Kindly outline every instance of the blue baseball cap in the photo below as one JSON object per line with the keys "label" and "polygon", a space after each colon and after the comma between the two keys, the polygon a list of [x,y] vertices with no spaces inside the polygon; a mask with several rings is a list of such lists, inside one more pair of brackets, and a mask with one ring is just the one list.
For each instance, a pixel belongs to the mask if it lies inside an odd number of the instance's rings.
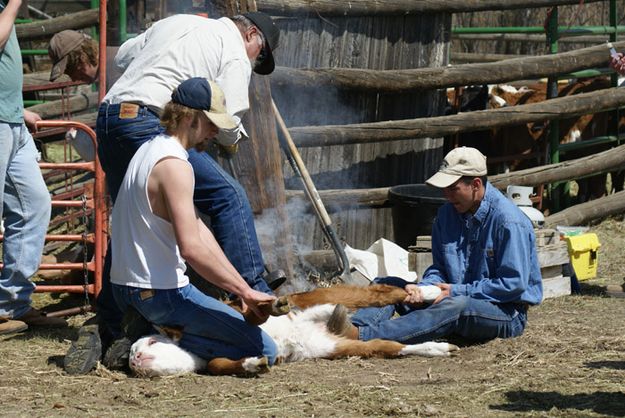
{"label": "blue baseball cap", "polygon": [[224,94],[220,87],[215,83],[205,78],[199,77],[195,77],[184,81],[172,92],[171,98],[172,102],[194,109],[202,110],[209,120],[215,124],[220,129],[234,129],[237,125],[232,116],[227,113]]}

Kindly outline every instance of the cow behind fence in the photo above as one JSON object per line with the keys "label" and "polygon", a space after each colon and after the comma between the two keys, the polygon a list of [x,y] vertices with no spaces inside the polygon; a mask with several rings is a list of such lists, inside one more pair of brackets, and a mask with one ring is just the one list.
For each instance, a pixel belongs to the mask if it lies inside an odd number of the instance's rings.
{"label": "cow behind fence", "polygon": [[[551,121],[540,121],[521,125],[513,125],[457,135],[454,146],[473,146],[481,150],[489,159],[489,172],[493,174],[517,170],[547,163],[547,152],[549,145],[548,133]],[[547,94],[547,83],[534,83],[518,88],[506,85],[472,87],[465,89],[466,98],[456,99],[454,93],[448,93],[448,101],[459,103],[459,111],[481,110],[536,103],[546,100]],[[610,126],[614,124],[614,112],[603,112],[558,120],[560,144],[574,143],[609,135]],[[604,77],[584,80],[574,80],[558,86],[558,98],[605,89],[611,87],[610,79]],[[577,200],[581,202],[601,197],[606,193],[606,176],[601,174],[578,180],[579,188]],[[568,151],[560,159],[570,159],[579,158],[609,149],[612,145],[608,142]],[[612,190],[618,191],[623,189],[624,176],[622,171],[613,171],[611,175]],[[619,118],[619,133],[625,125],[625,120]]]}

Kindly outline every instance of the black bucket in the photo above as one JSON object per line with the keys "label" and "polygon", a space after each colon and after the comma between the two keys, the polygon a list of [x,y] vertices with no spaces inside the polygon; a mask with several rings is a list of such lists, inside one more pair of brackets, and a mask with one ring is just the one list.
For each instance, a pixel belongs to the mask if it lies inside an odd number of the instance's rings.
{"label": "black bucket", "polygon": [[431,235],[432,227],[433,222],[437,214],[438,209],[447,201],[444,196],[442,190],[422,184],[410,184],[391,187],[389,191],[389,199],[392,204],[393,229],[395,241],[398,245],[406,249],[410,246],[415,244],[417,236],[424,235]]}

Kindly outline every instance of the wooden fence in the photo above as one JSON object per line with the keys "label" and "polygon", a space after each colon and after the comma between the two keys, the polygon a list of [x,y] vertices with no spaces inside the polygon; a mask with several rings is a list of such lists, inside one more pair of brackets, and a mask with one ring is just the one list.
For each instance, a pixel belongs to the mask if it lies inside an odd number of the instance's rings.
{"label": "wooden fence", "polygon": [[[281,46],[275,51],[276,61],[283,67],[326,67],[370,71],[405,70],[422,67],[439,67],[446,64],[448,41],[445,36],[451,23],[449,14],[434,15],[333,17],[305,16],[275,20],[281,30]],[[347,144],[330,147],[321,144],[300,149],[304,161],[318,189],[334,188],[353,189],[384,187],[397,184],[422,182],[438,166],[442,150],[442,138],[430,138],[417,141],[385,141]],[[382,121],[421,118],[442,113],[445,105],[444,95],[435,90],[425,91],[417,95],[397,90],[383,94],[371,89],[338,89],[321,83],[302,85],[288,81],[279,85],[272,84],[272,94],[287,126],[356,124]],[[387,208],[375,210],[364,208],[334,212],[333,221],[339,237],[357,248],[365,248],[380,237],[393,238],[391,211]],[[293,234],[302,242],[317,248],[324,247],[323,235],[314,218],[291,210],[293,229]],[[301,188],[300,182],[285,163],[284,170],[288,190]],[[262,2],[257,4],[262,11]]]}
{"label": "wooden fence", "polygon": [[[278,66],[271,80],[274,89],[283,84],[294,84],[304,87],[331,86],[340,89],[359,91],[392,92],[406,92],[444,88],[477,84],[492,84],[550,76],[569,73],[589,68],[607,66],[609,58],[609,48],[603,44],[568,52],[543,56],[514,58],[490,63],[468,64],[435,68],[419,68],[400,70],[379,70],[336,68],[295,69]],[[616,49],[625,49],[625,41],[613,43]]]}
{"label": "wooden fence", "polygon": [[16,33],[17,37],[21,42],[29,40],[48,38],[52,37],[55,33],[69,29],[80,29],[96,25],[99,20],[99,9],[90,9],[88,10],[74,13],[42,21],[22,24],[16,26]]}
{"label": "wooden fence", "polygon": [[[589,156],[554,164],[550,164],[502,174],[492,175],[488,177],[489,182],[495,187],[503,191],[510,185],[529,186],[537,186],[541,184],[566,181],[589,175],[609,172],[615,169],[625,167],[625,145],[621,145],[612,149]],[[324,190],[318,192],[321,198],[330,208],[355,207],[383,207],[389,205],[388,197],[389,187],[382,188],[342,190]],[[290,199],[304,199],[303,192],[291,191],[287,194]]]}
{"label": "wooden fence", "polygon": [[[610,58],[606,44],[548,56],[515,58],[488,63],[447,66],[444,60],[438,64],[405,68],[350,68],[339,60],[325,65],[314,56],[322,51],[334,52],[333,48],[344,48],[343,40],[337,41],[338,45],[320,44],[310,61],[310,38],[300,29],[297,34],[306,41],[299,45],[300,60],[290,61],[279,55],[277,61],[280,65],[270,79],[275,94],[288,90],[294,98],[313,94],[325,103],[303,106],[304,112],[311,112],[314,107],[325,107],[335,114],[325,119],[306,123],[306,117],[287,115],[290,133],[305,155],[307,164],[312,166],[315,180],[322,184],[320,194],[334,212],[333,217],[339,220],[339,234],[351,245],[362,248],[379,236],[392,237],[387,216],[385,229],[378,227],[383,221],[374,217],[358,222],[355,227],[374,233],[356,235],[347,231],[354,227],[343,213],[376,206],[379,211],[388,211],[388,186],[379,184],[368,187],[343,185],[332,186],[332,177],[336,175],[337,161],[344,158],[349,147],[368,145],[376,146],[388,142],[404,141],[408,144],[422,143],[430,156],[428,169],[421,171],[421,181],[434,171],[442,155],[439,143],[435,139],[445,135],[534,122],[566,118],[618,108],[625,105],[625,89],[610,89],[551,100],[535,104],[440,117],[441,111],[415,117],[378,117],[376,121],[348,122],[349,117],[332,124],[333,116],[340,115],[342,109],[331,101],[347,97],[374,97],[378,100],[396,94],[419,96],[425,94],[440,101],[443,88],[476,84],[491,84],[560,75],[595,67],[606,67]],[[468,11],[577,4],[573,2],[508,1],[374,2],[363,1],[346,3],[318,1],[259,1],[258,8],[279,16],[309,16],[318,12],[319,16],[314,18],[321,22],[315,33],[324,32],[323,19],[339,16],[402,15],[433,13]],[[597,167],[591,164],[564,171],[569,179],[594,172],[606,172],[624,162],[607,159],[607,166]],[[305,18],[288,19],[278,19],[284,33],[290,34],[297,25],[293,21]],[[348,26],[346,17],[333,31],[340,34]],[[301,191],[287,190],[289,201],[301,196]],[[517,184],[525,184],[521,174],[512,177]],[[306,241],[309,232],[301,229],[297,232]],[[625,42],[614,43],[618,51],[625,49]],[[548,181],[542,173],[538,185]],[[325,97],[318,92],[331,91],[332,95]],[[295,183],[287,179],[287,187],[292,189]],[[390,184],[418,182],[413,179]],[[315,245],[320,244],[316,233]]]}
{"label": "wooden fence", "polygon": [[[275,51],[278,67],[270,79],[272,92],[324,200],[331,211],[340,237],[354,247],[364,248],[379,237],[393,238],[391,216],[387,198],[389,187],[396,184],[421,182],[435,171],[442,156],[442,135],[568,117],[616,108],[625,105],[625,90],[613,89],[567,97],[537,104],[441,117],[445,98],[441,89],[472,84],[491,84],[563,74],[599,66],[606,66],[609,58],[608,47],[601,45],[549,56],[516,58],[487,63],[447,66],[452,13],[579,4],[579,0],[455,0],[423,1],[403,0],[338,2],[334,0],[257,0],[258,9],[274,15],[282,36],[280,48]],[[284,190],[277,193],[271,189],[281,186],[282,173],[277,175],[276,169],[285,172],[288,200],[301,196],[297,180],[281,160],[269,131],[276,131],[263,98],[269,91],[266,78],[256,78],[252,90],[252,109],[248,120],[252,140],[234,160],[257,212],[272,206],[272,196],[280,196],[273,203],[283,201]],[[84,27],[93,24],[93,11],[87,11],[84,16],[46,22],[46,27],[21,25],[21,39],[38,39],[60,29]],[[293,232],[303,242],[317,248],[323,247],[322,234],[312,215],[293,211],[290,215]],[[601,172],[624,163],[615,153],[598,165],[584,160],[577,165],[547,166],[545,170],[560,179],[571,179],[590,169]],[[549,177],[542,172],[514,172],[509,179],[517,184],[532,184],[535,179],[545,183]],[[506,181],[494,175],[491,180],[500,188]],[[85,102],[84,98],[73,100],[79,109]],[[617,42],[615,48],[625,50],[625,42]],[[96,117],[92,114],[80,117],[89,122]],[[259,177],[259,170],[270,174]]]}
{"label": "wooden fence", "polygon": [[[333,0],[257,0],[258,10],[278,16],[317,15],[325,17],[330,16],[361,16],[404,15],[443,13],[447,14],[464,12],[532,8],[579,4],[579,0],[418,0],[388,0],[384,1],[372,0],[339,1]],[[585,0],[586,4],[604,0]]]}

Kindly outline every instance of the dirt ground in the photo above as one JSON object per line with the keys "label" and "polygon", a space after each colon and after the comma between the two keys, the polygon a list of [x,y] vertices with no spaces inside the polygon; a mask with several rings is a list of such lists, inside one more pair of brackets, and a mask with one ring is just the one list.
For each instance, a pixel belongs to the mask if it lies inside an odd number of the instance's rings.
{"label": "dirt ground", "polygon": [[[501,416],[625,416],[625,299],[606,297],[603,285],[622,283],[625,279],[625,265],[621,263],[625,254],[625,221],[611,219],[593,227],[601,242],[598,279],[583,282],[582,294],[551,299],[530,311],[528,328],[522,338],[498,340],[482,345],[463,347],[454,357],[433,359],[417,358],[363,360],[356,358],[335,361],[319,360],[277,366],[268,374],[255,378],[220,377],[197,375],[150,379],[136,378],[101,368],[85,376],[68,376],[61,367],[63,357],[79,327],[91,314],[70,318],[71,328],[54,331],[33,330],[17,335],[0,337],[0,390],[2,397],[0,416],[232,416],[272,417],[309,416],[452,416],[456,417]],[[55,299],[35,294],[36,305],[65,305],[68,301],[62,295]]]}

